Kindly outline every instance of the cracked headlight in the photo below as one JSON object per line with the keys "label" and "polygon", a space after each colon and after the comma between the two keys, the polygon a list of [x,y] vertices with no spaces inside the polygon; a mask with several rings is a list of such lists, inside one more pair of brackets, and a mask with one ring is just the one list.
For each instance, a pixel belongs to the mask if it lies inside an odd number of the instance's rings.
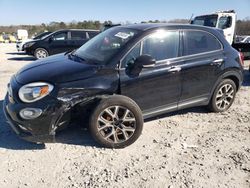
{"label": "cracked headlight", "polygon": [[27,84],[20,88],[18,93],[19,97],[22,101],[27,103],[31,103],[35,101],[39,100],[45,97],[46,96],[53,90],[54,86],[50,84],[42,82],[37,82],[33,83]]}

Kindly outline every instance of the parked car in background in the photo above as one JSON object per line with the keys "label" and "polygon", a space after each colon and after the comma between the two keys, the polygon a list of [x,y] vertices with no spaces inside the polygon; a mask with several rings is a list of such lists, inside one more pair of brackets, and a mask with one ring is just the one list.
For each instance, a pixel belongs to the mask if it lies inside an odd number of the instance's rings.
{"label": "parked car in background", "polygon": [[24,51],[23,46],[25,43],[36,40],[41,39],[46,36],[52,33],[53,32],[45,32],[38,34],[38,35],[31,39],[21,40],[18,41],[16,45],[17,51]]}
{"label": "parked car in background", "polygon": [[5,39],[4,39],[3,35],[0,35],[0,43],[5,43]]}
{"label": "parked car in background", "polygon": [[247,36],[240,42],[245,43],[250,43],[250,36]]}
{"label": "parked car in background", "polygon": [[0,37],[0,42],[5,43],[10,43],[10,39],[8,34],[2,34]]}
{"label": "parked car in background", "polygon": [[9,34],[9,42],[12,43],[16,43],[17,41],[17,37],[14,35]]}
{"label": "parked car in background", "polygon": [[[95,140],[104,147],[119,148],[125,147],[135,142],[142,132],[143,124],[143,119],[157,116],[164,113],[196,106],[208,106],[213,112],[222,112],[230,108],[243,81],[243,74],[242,61],[238,52],[232,48],[223,36],[213,28],[191,25],[145,24],[134,24],[136,25],[119,26],[111,28],[101,33],[76,50],[71,52],[60,54],[40,60],[30,64],[23,68],[11,78],[3,106],[7,118],[16,133],[27,140],[39,142],[41,138],[53,139],[57,130],[66,125],[70,122],[71,117],[89,117],[89,129]],[[69,36],[77,36],[71,31],[62,31],[51,35],[47,40],[60,41]]]}
{"label": "parked car in background", "polygon": [[39,59],[47,57],[47,56],[60,53],[73,50],[80,47],[90,39],[97,35],[100,32],[97,30],[75,29],[68,29],[66,30],[61,30],[54,32],[47,36],[40,39],[28,42],[24,45],[24,50],[28,55],[32,55]]}

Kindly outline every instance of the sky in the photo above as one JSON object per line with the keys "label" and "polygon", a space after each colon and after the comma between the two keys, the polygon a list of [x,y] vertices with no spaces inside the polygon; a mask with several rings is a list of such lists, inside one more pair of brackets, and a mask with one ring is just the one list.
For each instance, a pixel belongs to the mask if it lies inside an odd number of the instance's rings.
{"label": "sky", "polygon": [[236,11],[238,19],[244,19],[248,16],[250,20],[250,0],[121,0],[53,0],[42,0],[38,1],[34,0],[0,0],[0,25],[8,26],[8,25],[31,24],[39,24],[43,23],[47,24],[53,21],[64,22],[91,20],[97,20],[101,21],[110,20],[114,23],[123,23],[127,22],[136,23],[143,21],[156,20],[166,21],[176,19],[190,19],[191,15],[209,14],[221,10],[229,10],[233,9]]}

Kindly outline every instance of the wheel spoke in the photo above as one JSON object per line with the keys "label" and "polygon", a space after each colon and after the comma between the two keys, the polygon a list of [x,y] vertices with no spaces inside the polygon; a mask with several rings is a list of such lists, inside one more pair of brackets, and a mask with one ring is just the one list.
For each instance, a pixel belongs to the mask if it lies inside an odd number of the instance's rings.
{"label": "wheel spoke", "polygon": [[106,119],[102,116],[101,115],[98,119],[98,121],[102,122],[104,124],[110,124],[112,122]]}
{"label": "wheel spoke", "polygon": [[118,117],[119,107],[118,106],[115,106],[114,117],[116,118],[120,118]]}
{"label": "wheel spoke", "polygon": [[231,103],[229,101],[225,100],[224,99],[225,106],[227,106]]}
{"label": "wheel spoke", "polygon": [[126,118],[130,111],[127,109],[126,110],[122,118],[123,120],[126,119]]}
{"label": "wheel spoke", "polygon": [[114,114],[109,108],[104,111],[109,114],[112,118],[114,118]]}
{"label": "wheel spoke", "polygon": [[102,126],[99,128],[98,129],[99,132],[107,128],[113,128],[113,125],[109,124],[104,124],[106,125]]}
{"label": "wheel spoke", "polygon": [[135,118],[129,118],[131,117],[124,119],[123,118],[123,122],[135,122],[136,121]]}
{"label": "wheel spoke", "polygon": [[112,131],[106,135],[105,136],[105,137],[103,138],[108,139],[112,136],[114,135],[114,131]]}
{"label": "wheel spoke", "polygon": [[121,129],[127,132],[134,132],[135,130],[135,128],[129,127],[123,125],[123,129]]}
{"label": "wheel spoke", "polygon": [[220,105],[223,101],[223,99],[221,99],[215,102],[217,103],[215,104]]}
{"label": "wheel spoke", "polygon": [[234,90],[231,90],[231,91],[227,93],[227,97],[232,98],[233,98]]}
{"label": "wheel spoke", "polygon": [[114,143],[118,143],[119,141],[118,136],[117,138],[117,134],[116,131],[113,135],[114,141]]}
{"label": "wheel spoke", "polygon": [[129,136],[128,136],[126,131],[123,129],[121,129],[121,131],[123,135],[125,140],[128,140]]}

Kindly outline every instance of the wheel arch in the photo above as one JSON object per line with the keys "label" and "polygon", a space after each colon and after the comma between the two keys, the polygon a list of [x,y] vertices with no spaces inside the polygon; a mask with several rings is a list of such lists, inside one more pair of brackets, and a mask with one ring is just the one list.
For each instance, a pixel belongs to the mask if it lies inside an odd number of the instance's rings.
{"label": "wheel arch", "polygon": [[211,94],[209,100],[210,101],[213,95],[215,89],[220,82],[225,79],[231,79],[235,84],[238,92],[238,89],[239,91],[241,85],[243,81],[243,76],[241,72],[239,71],[241,70],[233,70],[235,69],[231,70],[225,72],[220,76],[219,77],[215,83],[211,91]]}

